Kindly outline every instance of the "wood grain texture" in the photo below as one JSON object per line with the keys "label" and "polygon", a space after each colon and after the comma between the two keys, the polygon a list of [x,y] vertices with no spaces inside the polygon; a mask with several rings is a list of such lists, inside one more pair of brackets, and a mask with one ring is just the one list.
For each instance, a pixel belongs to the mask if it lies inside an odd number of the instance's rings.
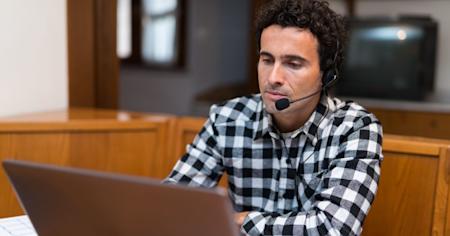
{"label": "wood grain texture", "polygon": [[69,107],[76,107],[82,106],[87,107],[95,107],[95,65],[96,61],[95,50],[95,37],[94,33],[95,27],[95,15],[94,2],[91,0],[67,0],[67,26],[68,48],[68,73],[69,95]]}
{"label": "wood grain texture", "polygon": [[[2,133],[0,136],[9,141],[0,143],[0,149],[4,151],[1,153],[0,160],[9,159],[28,160],[54,164],[63,165],[68,156],[64,153],[64,149],[68,143],[68,139],[67,135],[38,134],[26,135],[28,134],[6,134]],[[8,200],[5,202],[0,203],[2,211],[1,211],[0,216],[6,216],[22,214],[9,183],[6,183],[6,185],[0,185],[0,189],[7,189],[1,193],[7,196]],[[2,168],[0,171],[3,179],[4,173]],[[6,181],[1,180],[0,183],[4,184]],[[6,211],[2,209],[9,209]]]}
{"label": "wood grain texture", "polygon": [[[18,204],[13,192],[13,190],[2,167],[0,170],[0,217],[19,215],[17,213],[22,211],[17,209]],[[8,147],[12,145],[11,142],[11,137],[8,135],[0,134],[0,160],[8,159],[13,156],[14,153]]]}
{"label": "wood grain texture", "polygon": [[116,54],[116,14],[117,0],[67,0],[67,7],[68,63],[69,93],[69,107],[91,107],[117,109],[118,105],[118,91],[119,61]]}
{"label": "wood grain texture", "polygon": [[382,124],[385,133],[402,135],[413,136],[417,136],[450,140],[450,113],[417,112],[413,111],[394,110],[388,109],[372,108],[368,108],[369,111],[375,114]]}
{"label": "wood grain texture", "polygon": [[154,128],[156,123],[167,122],[173,116],[162,114],[149,114],[145,115],[140,113],[117,111],[104,109],[82,108],[71,108],[68,110],[63,110],[30,114],[5,118],[0,118],[0,133],[5,132],[44,132],[61,131],[83,131],[102,130],[141,129],[145,128],[150,129]]}
{"label": "wood grain texture", "polygon": [[[438,156],[440,153],[440,148],[449,141],[444,140],[432,139],[417,137],[408,137],[407,140],[404,136],[394,135],[388,135],[390,134],[384,136],[385,140],[383,144],[383,151],[391,152],[408,153],[421,155]],[[450,141],[448,144],[450,145]]]}
{"label": "wood grain texture", "polygon": [[[145,114],[97,109],[71,109],[67,111],[50,112],[0,119],[0,160],[8,158],[29,160],[66,166],[77,167],[135,175],[148,176],[162,179],[168,175],[177,161],[186,151],[186,145],[191,143],[207,119],[196,117],[177,117],[160,114]],[[450,210],[448,206],[450,199],[449,191],[450,155],[450,140],[444,140],[385,134],[383,145],[383,151],[385,158],[382,164],[378,193],[363,227],[363,236],[379,235],[450,235]],[[0,217],[12,216],[22,213],[4,172],[0,169]],[[226,188],[226,175],[221,181],[220,185]]]}
{"label": "wood grain texture", "polygon": [[382,164],[378,193],[363,227],[363,235],[433,235],[446,235],[445,228],[449,219],[447,210],[448,194],[449,163],[450,153],[449,141],[423,138],[392,135],[385,135],[383,147],[384,160]]}
{"label": "wood grain texture", "polygon": [[116,53],[116,43],[117,0],[95,0],[95,36],[96,72],[95,89],[96,87],[95,99],[97,108],[101,108],[118,109],[119,63],[119,60]]}
{"label": "wood grain texture", "polygon": [[363,235],[430,235],[432,227],[434,203],[439,158],[434,157],[409,155],[404,153],[384,152],[385,158],[382,165],[382,169],[378,192],[369,214],[364,225]]}
{"label": "wood grain texture", "polygon": [[439,155],[439,167],[437,175],[437,184],[435,194],[434,211],[433,220],[432,235],[450,235],[448,229],[446,233],[447,222],[450,220],[450,216],[447,211],[448,207],[449,195],[449,180],[450,148],[446,147],[441,147]]}
{"label": "wood grain texture", "polygon": [[[47,121],[40,118],[38,123],[46,123],[38,130],[33,128],[28,132],[23,128],[16,130],[11,129],[6,131],[2,128],[8,127],[12,121],[6,122],[0,122],[0,160],[9,159],[27,160],[64,166],[77,167],[126,174],[152,177],[161,179],[166,176],[161,169],[166,157],[168,128],[171,117],[138,115],[124,112],[109,111],[101,110],[99,119],[86,117],[98,117],[94,111],[87,109],[71,111],[71,117],[68,112],[55,112],[53,117],[50,113],[44,113],[35,117],[47,117]],[[16,199],[4,173],[2,168],[0,174],[0,188],[3,192],[0,196],[0,217],[22,214]],[[23,117],[14,123],[19,126],[21,122],[26,122],[26,127],[33,127],[32,119],[28,117]],[[52,121],[56,118],[59,118],[66,117],[58,121]],[[77,123],[76,126],[70,126],[71,123]],[[106,122],[108,126],[100,125]],[[128,119],[123,119],[125,114]],[[116,114],[122,114],[119,118]],[[65,128],[65,124],[71,127]]]}

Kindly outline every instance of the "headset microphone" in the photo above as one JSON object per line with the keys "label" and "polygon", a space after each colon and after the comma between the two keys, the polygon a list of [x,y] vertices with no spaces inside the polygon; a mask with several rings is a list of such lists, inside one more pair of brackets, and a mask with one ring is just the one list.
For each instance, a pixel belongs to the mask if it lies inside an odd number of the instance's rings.
{"label": "headset microphone", "polygon": [[285,98],[280,99],[275,102],[275,106],[278,111],[281,111],[289,107],[291,103],[292,103],[303,100],[315,95],[323,90],[321,89],[307,96],[291,101],[289,99]]}
{"label": "headset microphone", "polygon": [[275,102],[275,106],[278,111],[281,111],[288,108],[289,107],[291,103],[297,102],[308,98],[311,97],[324,90],[324,91],[329,87],[336,81],[337,77],[336,73],[335,73],[332,71],[328,71],[325,76],[325,83],[320,90],[318,90],[315,92],[311,94],[301,98],[291,101],[287,98],[283,98],[278,100]]}
{"label": "headset microphone", "polygon": [[289,107],[290,105],[290,101],[286,98],[282,98],[284,99],[280,99],[275,102],[275,106],[278,111],[280,111],[285,109]]}

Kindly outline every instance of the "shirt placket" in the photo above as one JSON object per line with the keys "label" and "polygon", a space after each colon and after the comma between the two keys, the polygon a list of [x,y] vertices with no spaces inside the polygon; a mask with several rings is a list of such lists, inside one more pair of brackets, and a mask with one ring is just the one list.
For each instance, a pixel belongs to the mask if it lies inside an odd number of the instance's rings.
{"label": "shirt placket", "polygon": [[279,179],[280,186],[278,194],[278,198],[277,207],[280,212],[286,211],[288,209],[294,209],[296,206],[293,201],[295,197],[295,185],[294,187],[295,182],[294,177],[295,179],[295,173],[293,177],[292,175],[296,172],[292,168],[292,161],[289,157],[289,151],[288,147],[290,147],[292,140],[290,138],[285,140],[281,138],[279,140],[280,144],[279,148],[280,172],[280,181]]}

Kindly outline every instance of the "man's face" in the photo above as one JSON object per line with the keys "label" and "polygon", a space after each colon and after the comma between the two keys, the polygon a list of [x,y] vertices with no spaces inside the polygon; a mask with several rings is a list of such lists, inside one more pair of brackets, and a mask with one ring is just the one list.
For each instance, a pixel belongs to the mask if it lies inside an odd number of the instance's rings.
{"label": "man's face", "polygon": [[[267,111],[272,114],[279,112],[275,107],[275,102],[280,99],[285,98],[293,100],[309,95],[321,89],[321,74],[319,60],[318,48],[319,44],[316,38],[309,30],[296,27],[282,27],[278,25],[271,25],[263,30],[261,37],[261,47],[258,65],[258,72],[259,88]],[[313,101],[317,101],[314,97],[320,96],[320,92],[316,96],[291,104],[291,106],[280,112],[286,112],[297,111]]]}

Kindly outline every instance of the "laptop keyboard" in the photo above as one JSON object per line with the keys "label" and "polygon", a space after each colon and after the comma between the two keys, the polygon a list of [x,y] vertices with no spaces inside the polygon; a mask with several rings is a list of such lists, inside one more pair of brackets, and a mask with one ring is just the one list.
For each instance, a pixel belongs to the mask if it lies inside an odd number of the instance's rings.
{"label": "laptop keyboard", "polygon": [[0,236],[38,236],[34,229],[32,224],[28,217],[29,216],[24,215],[22,216],[13,217],[5,218],[0,218]]}

